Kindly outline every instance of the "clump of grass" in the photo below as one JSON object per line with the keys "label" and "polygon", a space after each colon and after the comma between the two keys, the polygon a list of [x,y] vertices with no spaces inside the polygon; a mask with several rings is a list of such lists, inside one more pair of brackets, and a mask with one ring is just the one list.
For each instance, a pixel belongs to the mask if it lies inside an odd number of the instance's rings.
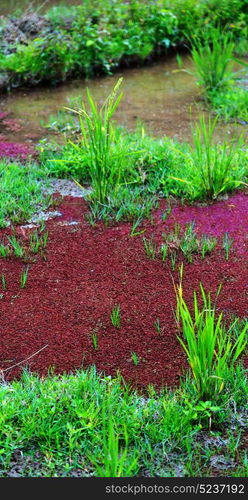
{"label": "clump of grass", "polygon": [[122,82],[122,78],[120,78],[100,109],[98,109],[96,104],[93,99],[88,88],[87,91],[87,98],[90,112],[87,111],[84,102],[81,109],[77,110],[69,110],[79,114],[82,137],[81,145],[74,144],[75,149],[80,150],[80,148],[87,152],[87,162],[93,190],[93,197],[100,203],[105,203],[110,192],[114,187],[119,185],[121,176],[121,166],[123,153],[120,149],[119,154],[113,153],[113,145],[116,141],[116,132],[112,122],[112,117],[118,106],[123,95],[119,90]]}
{"label": "clump of grass", "polygon": [[139,359],[138,355],[134,352],[131,353],[131,358],[134,365],[136,366],[138,365],[140,360]]}
{"label": "clump of grass", "polygon": [[121,324],[121,309],[119,304],[113,308],[111,312],[110,318],[112,323],[115,328],[120,328]]}
{"label": "clump of grass", "polygon": [[29,269],[28,265],[21,273],[20,278],[20,286],[21,288],[25,288],[27,283]]}
{"label": "clump of grass", "polygon": [[150,239],[143,237],[143,241],[144,247],[147,257],[153,260],[155,259],[156,253],[156,249],[157,251],[156,245],[151,237],[151,239]]}
{"label": "clump of grass", "polygon": [[136,219],[138,220],[134,220],[132,226],[130,233],[131,238],[132,237],[137,236],[145,232],[145,229],[142,229],[138,231],[137,230],[142,220],[142,216],[140,216]]}
{"label": "clump of grass", "polygon": [[[128,434],[126,425],[123,425],[121,432],[116,431],[118,427],[114,418],[112,406],[110,398],[107,397],[103,404],[102,415],[103,427],[102,434],[103,432],[102,441],[103,451],[101,461],[101,466],[99,463],[95,463],[98,478],[99,477],[123,477],[128,476],[137,470],[137,464],[139,456],[135,449],[130,455]],[[95,462],[93,458],[93,463]]]}
{"label": "clump of grass", "polygon": [[168,253],[168,245],[165,243],[163,243],[160,248],[161,258],[162,256],[162,261],[165,261]]}
{"label": "clump of grass", "polygon": [[7,289],[7,284],[6,279],[4,273],[1,274],[2,289],[5,290]]}
{"label": "clump of grass", "polygon": [[157,318],[154,323],[155,328],[157,333],[160,335],[162,330],[161,329],[160,319],[158,318]]}
{"label": "clump of grass", "polygon": [[[236,118],[241,121],[247,121],[248,117],[247,109],[248,99],[247,91],[234,83],[239,77],[239,72],[233,72],[233,59],[234,44],[231,34],[219,29],[214,28],[203,37],[203,41],[199,39],[195,39],[193,43],[192,58],[195,65],[197,74],[199,79],[198,84],[204,87],[205,95],[206,99],[220,117],[225,119],[226,121],[232,118]],[[242,61],[237,60],[242,65]]]}
{"label": "clump of grass", "polygon": [[199,249],[199,241],[197,237],[197,235],[194,229],[195,224],[196,223],[192,222],[188,224],[187,224],[184,232],[181,238],[180,244],[179,247],[182,252],[186,257],[189,262],[191,263],[193,259],[192,255],[194,254],[192,253],[198,253]]}
{"label": "clump of grass", "polygon": [[193,263],[193,255],[201,253],[203,259],[208,254],[213,251],[217,244],[217,238],[213,237],[210,235],[204,235],[199,238],[195,230],[195,222],[191,222],[186,225],[185,230],[182,230],[181,226],[176,223],[173,230],[167,234],[163,232],[163,237],[165,241],[160,248],[160,252],[162,256],[162,260],[164,260],[169,252],[172,264],[172,268],[174,271],[176,256],[180,250],[185,257],[186,257],[189,263]]}
{"label": "clump of grass", "polygon": [[98,348],[98,336],[96,332],[92,333],[92,342],[94,350],[97,350]]}
{"label": "clump of grass", "polygon": [[0,257],[6,258],[10,256],[11,250],[9,246],[4,244],[5,243],[1,243],[0,246]]}
{"label": "clump of grass", "polygon": [[201,116],[199,124],[196,124],[193,130],[194,146],[195,146],[194,157],[194,163],[196,168],[198,168],[202,180],[202,184],[207,197],[210,198],[216,198],[219,194],[228,190],[229,188],[239,184],[233,176],[237,160],[238,149],[242,147],[243,140],[241,136],[236,142],[228,140],[224,140],[220,146],[214,142],[214,133],[216,126],[217,118],[213,119],[213,120],[209,117],[207,121],[204,117]]}
{"label": "clump of grass", "polygon": [[203,235],[201,239],[201,244],[200,242],[202,259],[204,259],[206,255],[207,254],[211,253],[215,248],[217,244],[217,238],[207,235]]}
{"label": "clump of grass", "polygon": [[224,326],[222,313],[217,315],[216,311],[216,307],[211,298],[210,294],[207,295],[202,285],[200,285],[201,297],[203,304],[201,307],[196,292],[194,292],[194,307],[192,315],[183,297],[182,281],[176,288],[177,304],[177,309],[176,313],[178,324],[182,328],[183,338],[178,335],[178,339],[182,346],[187,356],[193,377],[193,386],[199,400],[217,402],[220,398],[231,376],[235,369],[235,364],[247,345],[247,335],[248,323],[239,333],[234,343],[229,332]]}
{"label": "clump of grass", "polygon": [[233,239],[229,236],[228,232],[225,232],[223,236],[222,243],[222,248],[224,249],[225,253],[225,259],[228,260],[229,260],[229,255],[230,249],[233,243]]}
{"label": "clump of grass", "polygon": [[216,199],[219,195],[231,190],[242,184],[245,177],[245,167],[247,160],[241,160],[244,146],[244,140],[242,135],[237,139],[231,139],[227,136],[220,144],[216,143],[214,137],[218,117],[206,119],[203,115],[198,122],[192,128],[192,135],[194,147],[189,149],[186,153],[177,149],[177,153],[183,157],[186,163],[183,168],[186,173],[185,177],[170,176],[171,179],[182,184],[187,191],[191,199]]}

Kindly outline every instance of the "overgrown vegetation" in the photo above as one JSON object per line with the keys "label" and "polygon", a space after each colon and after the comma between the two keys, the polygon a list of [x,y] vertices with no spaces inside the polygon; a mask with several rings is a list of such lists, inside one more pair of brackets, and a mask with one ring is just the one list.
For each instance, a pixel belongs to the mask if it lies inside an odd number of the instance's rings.
{"label": "overgrown vegetation", "polygon": [[[142,394],[130,388],[120,376],[113,378],[97,373],[94,367],[71,374],[56,376],[51,372],[45,379],[24,371],[22,379],[11,383],[5,382],[6,367],[1,370],[0,402],[3,409],[0,419],[0,475],[8,475],[16,461],[22,476],[67,476],[72,475],[114,477],[135,475],[156,476],[211,476],[213,472],[212,458],[220,455],[227,465],[220,470],[222,475],[247,476],[248,460],[242,444],[243,422],[247,415],[247,373],[239,359],[247,344],[247,320],[234,320],[228,325],[223,322],[223,314],[217,312],[216,305],[202,286],[200,298],[194,293],[193,306],[184,301],[182,282],[176,287],[178,339],[188,359],[190,370],[183,378],[179,388],[158,392],[150,385]],[[175,271],[183,255],[190,264],[197,253],[204,259],[217,245],[217,238],[210,235],[198,236],[192,224],[187,224],[184,230],[177,224],[172,232],[163,233],[163,243],[158,248],[154,239],[143,235],[142,220],[149,217],[159,198],[172,195],[188,202],[214,200],[225,193],[247,184],[248,166],[247,148],[243,137],[215,142],[214,135],[218,118],[201,118],[192,128],[192,145],[169,140],[149,137],[141,124],[131,133],[115,125],[113,117],[121,98],[119,81],[100,109],[87,91],[88,104],[77,103],[50,120],[50,125],[66,132],[65,145],[55,147],[44,142],[40,144],[40,165],[0,162],[0,228],[29,220],[38,209],[47,208],[52,199],[45,197],[39,180],[54,176],[74,179],[77,183],[90,185],[88,222],[93,226],[100,218],[106,223],[133,220],[129,237],[141,236],[147,256],[152,261],[158,254],[163,263],[169,259],[171,271]],[[198,1],[188,0],[130,1],[108,0],[85,2],[79,7],[56,7],[47,12],[40,36],[12,44],[4,42],[5,26],[0,27],[0,68],[7,87],[29,84],[34,85],[47,80],[56,82],[74,76],[91,76],[112,71],[119,65],[141,64],[167,52],[171,49],[193,44],[192,54],[206,101],[221,117],[247,121],[247,92],[238,85],[231,63],[236,46],[245,47],[247,12],[247,0]],[[0,260],[14,256],[27,262],[18,275],[20,289],[29,288],[29,257],[44,253],[49,237],[42,223],[23,241],[15,232],[4,236],[0,242]],[[120,305],[116,302],[108,316],[117,336],[125,317]],[[233,239],[225,232],[221,244],[226,262],[231,258]],[[142,367],[142,356],[130,350],[130,361],[137,371]],[[93,351],[100,351],[98,334],[96,329],[89,332]],[[8,278],[1,271],[1,300],[8,291]],[[162,335],[163,328],[158,317],[153,327],[157,335]],[[161,216],[164,222],[169,214],[169,209]],[[203,23],[206,35],[201,35]]]}

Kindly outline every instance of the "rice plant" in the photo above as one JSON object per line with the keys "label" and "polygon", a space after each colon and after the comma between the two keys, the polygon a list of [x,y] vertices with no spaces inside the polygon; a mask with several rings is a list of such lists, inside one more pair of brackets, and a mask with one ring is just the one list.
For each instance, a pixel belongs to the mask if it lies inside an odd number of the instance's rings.
{"label": "rice plant", "polygon": [[247,336],[248,322],[239,333],[234,342],[230,333],[226,328],[223,322],[223,317],[222,313],[217,314],[216,309],[216,305],[212,300],[210,294],[207,295],[202,285],[200,286],[202,306],[200,306],[200,301],[195,291],[194,298],[193,314],[190,310],[183,297],[182,280],[176,288],[177,305],[176,314],[178,324],[182,329],[183,338],[178,335],[178,339],[186,353],[193,377],[193,386],[199,400],[216,402],[221,396],[238,359],[244,350],[247,344]]}
{"label": "rice plant", "polygon": [[27,283],[28,274],[29,270],[29,269],[28,265],[21,273],[20,278],[20,286],[21,288],[25,288]]}
{"label": "rice plant", "polygon": [[112,309],[110,317],[112,323],[115,328],[120,328],[121,324],[121,312],[120,305],[117,305]]}
{"label": "rice plant", "polygon": [[112,122],[113,115],[119,104],[123,94],[118,92],[122,82],[122,78],[120,78],[100,109],[98,109],[96,104],[93,99],[88,88],[87,91],[87,99],[90,110],[88,113],[84,102],[81,109],[77,111],[67,108],[79,115],[82,135],[82,140],[81,145],[73,144],[79,152],[82,147],[87,154],[87,163],[93,189],[93,196],[98,202],[102,203],[106,202],[108,195],[113,187],[119,185],[121,176],[121,158],[124,153],[120,150],[118,154],[113,152],[113,145],[116,140],[116,132]]}
{"label": "rice plant", "polygon": [[204,36],[203,40],[198,38],[193,38],[193,45],[191,54],[193,62],[195,66],[198,78],[198,84],[204,86],[206,91],[207,92],[227,86],[234,76],[230,63],[232,59],[234,49],[234,45],[230,33],[224,32],[217,28],[211,30],[211,33]]}
{"label": "rice plant", "polygon": [[97,333],[94,332],[92,335],[92,342],[94,350],[97,350],[98,348],[98,337]]}
{"label": "rice plant", "polygon": [[145,250],[147,257],[154,260],[156,255],[156,245],[151,237],[151,239],[146,239],[148,238],[143,237],[143,242]]}
{"label": "rice plant", "polygon": [[233,243],[233,239],[229,236],[228,232],[225,232],[223,236],[222,243],[222,248],[224,249],[225,253],[225,259],[228,260],[229,260],[229,252],[231,247]]}

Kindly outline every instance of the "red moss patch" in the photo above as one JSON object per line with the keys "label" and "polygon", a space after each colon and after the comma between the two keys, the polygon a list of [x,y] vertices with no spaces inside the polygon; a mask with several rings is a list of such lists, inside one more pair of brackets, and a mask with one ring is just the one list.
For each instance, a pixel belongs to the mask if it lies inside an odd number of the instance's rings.
{"label": "red moss patch", "polygon": [[[15,259],[0,259],[0,273],[4,273],[8,289],[1,291],[0,308],[0,367],[4,369],[26,358],[46,344],[47,348],[28,362],[30,369],[44,375],[50,366],[54,366],[56,372],[71,371],[94,363],[98,369],[114,376],[118,369],[124,378],[140,388],[149,384],[173,386],[178,383],[183,370],[187,368],[187,363],[176,336],[177,332],[174,318],[175,296],[172,277],[178,280],[178,271],[171,272],[170,261],[163,263],[159,257],[149,261],[144,250],[142,237],[154,235],[156,241],[161,241],[161,234],[171,228],[176,221],[182,224],[195,220],[198,232],[211,232],[218,235],[228,231],[235,240],[234,248],[230,252],[230,260],[226,261],[220,247],[204,260],[197,256],[192,264],[184,263],[184,293],[186,301],[191,301],[193,292],[199,288],[199,281],[203,283],[206,290],[216,291],[219,284],[224,283],[218,303],[220,309],[228,315],[233,314],[240,317],[247,317],[248,292],[247,279],[247,247],[248,222],[247,213],[248,197],[242,193],[207,207],[175,206],[167,219],[163,223],[161,215],[166,205],[163,201],[159,209],[154,212],[153,222],[146,221],[143,227],[147,231],[140,236],[130,237],[131,224],[123,223],[113,227],[104,227],[101,223],[94,229],[83,219],[88,207],[83,199],[66,197],[60,208],[62,216],[47,223],[49,237],[46,262],[40,258],[30,266],[26,288],[20,289],[19,278],[25,264]],[[111,309],[118,303],[121,307],[121,329],[114,328],[110,320]],[[6,378],[19,376],[21,369],[19,367],[5,373]],[[98,336],[98,349],[94,350],[92,340],[93,332]],[[159,317],[162,334],[157,334],[154,323]],[[131,358],[132,351],[139,357],[139,364],[135,366]],[[75,220],[79,223],[67,225]]]}
{"label": "red moss patch", "polygon": [[18,159],[25,160],[30,157],[37,155],[37,154],[34,149],[34,148],[26,144],[21,143],[9,142],[2,142],[1,140],[0,145],[0,157],[14,158]]}

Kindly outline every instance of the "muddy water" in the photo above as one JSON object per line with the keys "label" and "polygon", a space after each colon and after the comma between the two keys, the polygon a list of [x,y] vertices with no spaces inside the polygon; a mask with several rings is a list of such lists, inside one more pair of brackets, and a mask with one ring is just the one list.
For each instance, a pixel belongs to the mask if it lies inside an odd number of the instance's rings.
{"label": "muddy water", "polygon": [[[199,91],[193,75],[185,71],[179,71],[177,62],[175,58],[171,58],[148,67],[130,69],[97,79],[86,81],[75,81],[61,85],[55,88],[43,88],[32,90],[23,90],[15,91],[11,95],[0,97],[0,111],[7,111],[11,113],[8,118],[9,126],[0,123],[0,138],[10,141],[26,141],[35,142],[39,139],[48,135],[47,130],[41,127],[41,121],[47,122],[49,115],[54,114],[64,106],[68,106],[70,98],[84,97],[87,85],[97,101],[102,102],[120,76],[124,77],[123,88],[124,96],[116,115],[117,122],[133,130],[138,120],[142,121],[152,135],[167,136],[181,140],[190,140],[191,133],[190,128],[192,121],[196,120],[203,111],[203,104],[200,98]],[[222,138],[223,132],[233,134],[233,125],[224,126],[219,127],[218,136]],[[183,60],[183,67],[190,71],[192,70],[192,63],[187,55]],[[236,130],[243,127],[235,125]]]}

